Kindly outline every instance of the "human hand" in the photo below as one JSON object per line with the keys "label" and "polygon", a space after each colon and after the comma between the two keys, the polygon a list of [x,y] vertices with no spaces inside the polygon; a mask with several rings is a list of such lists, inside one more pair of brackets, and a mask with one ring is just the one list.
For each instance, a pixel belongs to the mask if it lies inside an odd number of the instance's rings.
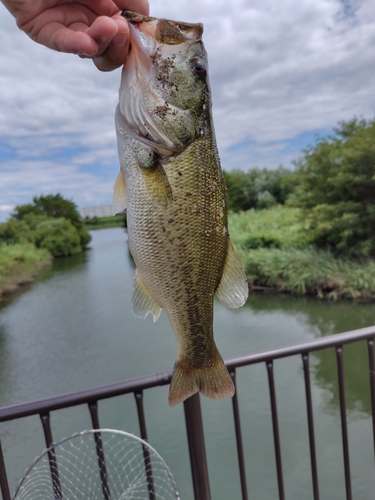
{"label": "human hand", "polygon": [[0,0],[15,18],[18,26],[22,30],[34,41],[57,51],[77,54],[83,57],[91,58],[100,71],[110,71],[120,66],[124,63],[129,51],[129,27],[127,22],[121,14],[121,10],[132,10],[144,15],[149,15],[148,0],[77,0],[73,1],[49,0]]}

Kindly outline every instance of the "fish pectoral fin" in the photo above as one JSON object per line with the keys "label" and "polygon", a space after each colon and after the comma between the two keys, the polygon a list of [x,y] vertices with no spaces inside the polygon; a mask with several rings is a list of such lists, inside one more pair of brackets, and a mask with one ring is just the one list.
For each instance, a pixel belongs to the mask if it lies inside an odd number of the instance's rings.
{"label": "fish pectoral fin", "polygon": [[113,190],[112,210],[113,216],[121,212],[127,207],[126,190],[126,184],[125,177],[121,169],[120,172],[115,182]]}
{"label": "fish pectoral fin", "polygon": [[141,171],[151,200],[166,207],[173,200],[172,189],[165,171],[159,160],[156,156],[152,156],[152,159],[146,163],[140,164]]}
{"label": "fish pectoral fin", "polygon": [[153,322],[156,322],[160,315],[162,308],[157,304],[148,291],[142,281],[139,275],[138,270],[136,270],[133,286],[132,309],[134,315],[140,318],[145,319],[150,312],[153,316]]}
{"label": "fish pectoral fin", "polygon": [[228,250],[221,280],[216,290],[216,295],[223,304],[230,308],[237,308],[242,306],[247,300],[249,290],[248,283],[244,269],[238,256],[230,240],[229,239]]}

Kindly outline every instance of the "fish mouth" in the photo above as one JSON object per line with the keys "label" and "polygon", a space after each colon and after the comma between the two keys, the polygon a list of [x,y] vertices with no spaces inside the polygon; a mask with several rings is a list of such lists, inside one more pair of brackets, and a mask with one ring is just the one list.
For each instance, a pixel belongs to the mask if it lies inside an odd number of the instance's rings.
{"label": "fish mouth", "polygon": [[203,32],[203,25],[200,23],[187,23],[141,15],[131,11],[123,11],[122,14],[127,20],[137,31],[141,32],[146,36],[151,36],[159,43],[165,45],[175,45],[188,42],[201,40]]}

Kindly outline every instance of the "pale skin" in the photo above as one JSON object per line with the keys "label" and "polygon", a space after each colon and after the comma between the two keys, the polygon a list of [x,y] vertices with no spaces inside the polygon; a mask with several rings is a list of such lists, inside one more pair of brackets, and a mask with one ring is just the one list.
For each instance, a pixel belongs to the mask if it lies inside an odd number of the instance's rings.
{"label": "pale skin", "polygon": [[69,1],[59,0],[0,0],[15,18],[18,26],[24,32],[34,41],[57,51],[75,54],[85,58],[91,58],[98,69],[102,71],[110,71],[119,67],[124,63],[129,51],[129,27],[127,21],[121,15],[121,10],[130,10],[145,15],[149,14],[148,0],[73,0]]}

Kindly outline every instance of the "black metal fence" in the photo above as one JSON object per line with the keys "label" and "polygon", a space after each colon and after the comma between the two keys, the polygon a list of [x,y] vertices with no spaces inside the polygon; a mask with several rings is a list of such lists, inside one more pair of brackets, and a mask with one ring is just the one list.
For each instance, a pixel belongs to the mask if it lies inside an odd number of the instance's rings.
{"label": "black metal fence", "polygon": [[[278,490],[279,500],[285,500],[282,458],[282,451],[280,442],[278,412],[274,373],[274,362],[279,359],[297,355],[301,356],[304,375],[306,404],[306,415],[308,427],[311,471],[311,484],[314,500],[320,499],[316,452],[313,411],[310,376],[309,353],[319,350],[333,348],[336,353],[343,457],[343,466],[345,477],[346,500],[352,500],[352,493],[345,388],[343,357],[343,345],[355,342],[366,340],[368,349],[368,364],[370,384],[374,453],[375,455],[375,368],[374,349],[375,326],[330,336],[273,350],[248,355],[227,360],[226,364],[235,384],[236,380],[236,370],[244,366],[265,362],[267,369],[272,420]],[[135,396],[141,438],[147,440],[146,419],[143,402],[143,391],[158,386],[169,384],[172,373],[168,371],[61,396],[0,408],[0,423],[33,415],[39,415],[45,436],[46,447],[50,447],[53,443],[50,412],[79,405],[87,405],[91,416],[93,429],[100,429],[98,406],[98,401],[131,393]],[[199,395],[195,395],[184,402],[184,410],[195,500],[210,500],[211,498]],[[240,407],[236,393],[232,400],[237,449],[239,474],[243,500],[248,500],[248,493],[244,452],[241,432]],[[0,483],[3,500],[11,500],[6,470],[6,465],[0,441]],[[59,470],[53,451],[50,455],[51,470]],[[61,490],[57,484],[55,491],[55,500],[61,500]],[[110,500],[104,495],[104,500]]]}

